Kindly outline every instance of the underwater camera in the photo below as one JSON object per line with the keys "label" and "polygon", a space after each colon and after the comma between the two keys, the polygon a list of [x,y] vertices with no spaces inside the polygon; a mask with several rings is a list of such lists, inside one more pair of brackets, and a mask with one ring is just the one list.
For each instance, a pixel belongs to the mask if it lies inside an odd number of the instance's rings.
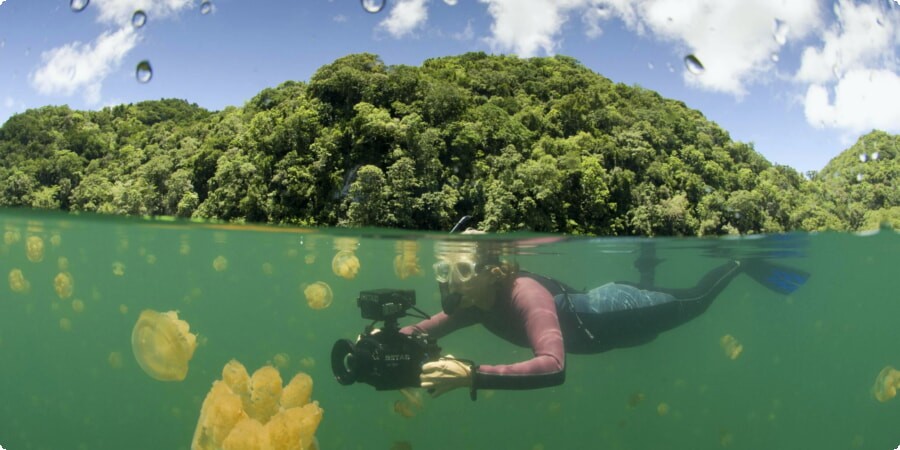
{"label": "underwater camera", "polygon": [[[435,340],[424,334],[407,335],[400,332],[398,319],[408,315],[408,310],[413,309],[426,319],[430,317],[415,306],[415,292],[411,290],[385,289],[361,291],[356,302],[361,311],[362,318],[373,320],[355,342],[345,339],[338,340],[334,343],[331,354],[332,369],[337,381],[343,385],[349,385],[358,382],[369,384],[377,390],[389,390],[420,386],[419,376],[424,363],[439,359],[440,350]],[[379,321],[384,321],[384,326],[378,330],[374,325]]]}

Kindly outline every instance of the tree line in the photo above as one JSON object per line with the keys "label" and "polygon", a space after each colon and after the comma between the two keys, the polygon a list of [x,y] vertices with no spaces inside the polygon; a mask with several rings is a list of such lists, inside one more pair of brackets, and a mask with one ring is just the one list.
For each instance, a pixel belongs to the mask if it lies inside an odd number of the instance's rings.
{"label": "tree line", "polygon": [[551,232],[598,235],[709,235],[814,230],[859,230],[887,222],[900,228],[898,136],[873,130],[818,172],[804,173],[766,161],[750,144],[733,141],[727,132],[692,108],[643,88],[612,82],[569,57],[523,58],[470,53],[427,60],[420,66],[386,66],[375,54],[351,54],[322,67],[306,82],[289,81],[260,92],[243,106],[212,112],[183,100],[169,99],[108,107],[98,111],[76,111],[64,106],[46,106],[12,116],[0,129],[0,205],[134,215],[157,215],[314,226],[372,226],[424,230],[448,230],[461,215],[472,215],[483,230]]}

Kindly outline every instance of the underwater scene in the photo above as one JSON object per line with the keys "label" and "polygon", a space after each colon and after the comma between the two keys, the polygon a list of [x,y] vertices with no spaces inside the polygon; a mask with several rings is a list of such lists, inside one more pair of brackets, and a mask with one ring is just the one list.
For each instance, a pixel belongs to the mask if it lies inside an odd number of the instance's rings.
{"label": "underwater scene", "polygon": [[[599,238],[521,233],[471,236],[375,229],[315,229],[171,221],[0,209],[0,268],[8,280],[0,290],[0,444],[5,450],[256,448],[258,435],[269,433],[267,448],[295,448],[275,442],[277,436],[302,440],[304,448],[337,449],[717,449],[809,448],[848,449],[893,449],[900,445],[900,371],[897,324],[900,319],[898,260],[900,237],[889,228],[865,234],[803,233],[725,238]],[[735,277],[702,315],[641,345],[594,354],[567,354],[564,384],[536,390],[480,390],[475,402],[463,388],[432,399],[422,388],[378,390],[364,383],[340,384],[332,373],[331,352],[336,340],[355,340],[372,321],[362,317],[357,301],[362,290],[414,289],[417,308],[431,315],[442,309],[434,268],[436,248],[464,239],[497,247],[503,260],[585,291],[615,280],[637,281],[640,252],[653,248],[656,285],[677,288],[691,286],[710,269],[732,259],[759,257],[807,272],[810,278],[790,294],[777,293],[746,276]],[[514,346],[476,325],[440,338],[441,352],[485,364],[509,364],[532,358],[531,349]],[[401,317],[401,327],[420,319]]]}

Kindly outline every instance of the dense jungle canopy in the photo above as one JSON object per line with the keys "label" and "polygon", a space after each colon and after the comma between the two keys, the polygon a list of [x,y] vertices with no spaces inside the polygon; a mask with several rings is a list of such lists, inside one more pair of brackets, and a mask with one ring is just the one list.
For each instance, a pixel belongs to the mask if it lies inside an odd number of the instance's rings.
{"label": "dense jungle canopy", "polygon": [[262,91],[243,106],[212,112],[182,100],[168,99],[108,107],[98,111],[75,111],[65,106],[47,106],[12,116],[0,129],[0,205],[135,215],[157,215],[319,226],[371,226],[447,231],[461,215],[472,215],[481,229],[492,231],[522,230],[602,235],[706,235],[813,230],[859,230],[887,222],[900,228],[899,136],[873,130],[817,173],[801,174],[789,167],[771,164],[746,143],[733,141],[726,131],[686,105],[640,87],[614,83],[568,57],[522,58],[471,53],[427,60],[419,67],[386,65],[374,54],[351,54],[319,69],[308,83],[291,81]]}

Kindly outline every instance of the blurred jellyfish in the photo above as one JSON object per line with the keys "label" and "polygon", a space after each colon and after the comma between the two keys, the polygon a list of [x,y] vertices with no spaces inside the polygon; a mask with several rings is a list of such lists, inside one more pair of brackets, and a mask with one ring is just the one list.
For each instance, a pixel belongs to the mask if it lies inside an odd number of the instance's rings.
{"label": "blurred jellyfish", "polygon": [[74,299],[72,303],[72,307],[73,311],[77,313],[81,313],[83,312],[85,307],[84,302],[80,299]]}
{"label": "blurred jellyfish", "polygon": [[215,271],[220,272],[227,270],[228,266],[228,261],[225,257],[220,255],[214,259],[213,263],[213,267]]}
{"label": "blurred jellyfish", "polygon": [[21,233],[17,230],[13,229],[11,230],[7,230],[4,234],[4,241],[6,245],[12,245],[19,242],[21,239]]}
{"label": "blurred jellyfish", "polygon": [[111,368],[116,369],[121,369],[123,365],[123,357],[121,352],[113,351],[108,356],[107,361]]}
{"label": "blurred jellyfish", "polygon": [[20,269],[12,269],[10,272],[8,277],[10,288],[13,292],[20,293],[27,293],[30,289],[30,283],[25,277],[23,273]]}
{"label": "blurred jellyfish", "polygon": [[60,256],[57,261],[58,263],[58,269],[62,272],[67,272],[69,268],[69,262],[67,258],[62,256]]}
{"label": "blurred jellyfish", "polygon": [[266,262],[264,263],[263,263],[261,268],[263,273],[268,276],[269,276],[273,275],[274,271],[274,267],[271,263],[267,262]]}
{"label": "blurred jellyfish", "polygon": [[290,356],[285,353],[279,353],[274,356],[272,361],[276,368],[281,369],[285,368],[290,362]]}
{"label": "blurred jellyfish", "polygon": [[72,296],[74,289],[74,281],[71,275],[66,272],[60,272],[54,279],[54,289],[60,299],[66,299]]}
{"label": "blurred jellyfish", "polygon": [[728,357],[733,360],[737,359],[743,351],[743,346],[734,337],[729,334],[725,334],[720,340],[720,345],[723,350]]}
{"label": "blurred jellyfish", "polygon": [[900,389],[900,371],[897,370],[890,366],[886,366],[881,371],[877,377],[872,389],[872,392],[875,398],[880,402],[886,402],[895,397],[898,389]]}
{"label": "blurred jellyfish", "polygon": [[418,243],[415,241],[400,241],[395,245],[397,253],[394,259],[394,272],[399,279],[405,279],[411,276],[423,274],[421,268],[417,253],[418,251]]}
{"label": "blurred jellyfish", "polygon": [[116,261],[112,265],[112,273],[117,276],[123,276],[125,272],[125,265],[121,262]]}
{"label": "blurred jellyfish", "polygon": [[61,330],[66,332],[71,331],[72,327],[72,323],[70,319],[66,318],[61,318],[59,321],[59,325]]}
{"label": "blurred jellyfish", "polygon": [[51,235],[50,240],[51,246],[55,247],[59,247],[61,244],[61,236],[57,233],[53,233],[55,234]]}
{"label": "blurred jellyfish", "polygon": [[127,314],[129,309],[128,309],[127,305],[123,304],[120,304],[119,307],[119,311],[121,314],[126,315]]}
{"label": "blurred jellyfish", "polygon": [[304,290],[305,297],[310,308],[318,310],[326,308],[332,303],[333,297],[332,291],[329,285],[324,282],[319,281],[308,285]]}
{"label": "blurred jellyfish", "polygon": [[190,328],[189,323],[179,319],[176,311],[161,313],[149,309],[142,312],[133,330],[132,337],[132,347],[135,358],[142,369],[152,378],[162,381],[181,381],[186,377],[188,370],[188,364],[192,357],[197,345],[197,337],[189,332]]}
{"label": "blurred jellyfish", "polygon": [[353,252],[345,250],[342,250],[336,254],[332,261],[332,269],[336,276],[337,275],[348,280],[356,277],[360,268],[360,262]]}
{"label": "blurred jellyfish", "polygon": [[26,252],[28,260],[32,262],[39,262],[43,260],[44,252],[44,244],[43,239],[38,236],[29,236],[26,241]]}
{"label": "blurred jellyfish", "polygon": [[305,357],[300,360],[300,365],[305,368],[308,369],[315,367],[315,359],[311,357]]}
{"label": "blurred jellyfish", "polygon": [[668,414],[670,410],[670,406],[667,403],[663,402],[664,403],[659,403],[657,407],[657,411],[658,415],[663,416]]}

